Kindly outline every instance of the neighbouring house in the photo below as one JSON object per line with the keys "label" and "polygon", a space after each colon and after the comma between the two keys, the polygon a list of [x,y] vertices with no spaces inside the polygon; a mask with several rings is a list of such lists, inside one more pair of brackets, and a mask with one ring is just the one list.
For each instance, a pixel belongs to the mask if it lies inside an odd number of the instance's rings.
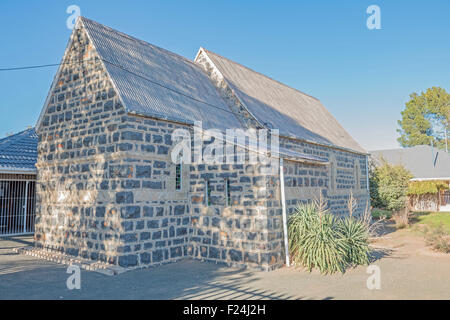
{"label": "neighbouring house", "polygon": [[[420,145],[408,148],[372,151],[371,156],[376,166],[384,160],[390,164],[401,165],[411,172],[413,176],[412,181],[429,181],[442,182],[450,187],[450,153],[425,145]],[[449,190],[441,189],[435,194],[426,194],[418,196],[410,196],[410,200],[411,208],[416,211],[450,211],[450,194]]]}
{"label": "neighbouring house", "polygon": [[37,150],[38,138],[35,130],[31,128],[13,135],[0,139],[0,236],[32,233],[34,230],[35,208],[35,193]]}
{"label": "neighbouring house", "polygon": [[[283,232],[283,212],[291,213],[298,204],[308,202],[322,195],[330,210],[337,216],[349,214],[347,204],[351,192],[358,201],[357,213],[361,214],[368,206],[368,155],[316,98],[312,97],[202,48],[193,61],[85,18],[79,18],[74,29],[36,127],[39,136],[37,206],[35,241],[37,247],[131,268],[160,264],[184,258],[192,258],[236,265],[244,265],[269,270],[282,266],[284,261]],[[206,145],[216,139],[208,136],[211,129],[222,133],[229,129],[269,129],[269,141],[279,141],[279,151],[269,154],[270,159],[284,168],[281,176],[279,166],[275,172],[262,163],[207,164],[203,163],[180,164],[172,161],[171,155],[176,145],[172,134],[181,129],[196,135],[194,123],[202,121],[201,136]],[[235,149],[246,151],[249,157],[257,151],[249,146],[236,144]]]}

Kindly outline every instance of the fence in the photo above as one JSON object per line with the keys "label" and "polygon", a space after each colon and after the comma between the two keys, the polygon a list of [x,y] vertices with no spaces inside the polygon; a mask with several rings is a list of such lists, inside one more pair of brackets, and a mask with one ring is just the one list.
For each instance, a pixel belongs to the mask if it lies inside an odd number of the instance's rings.
{"label": "fence", "polygon": [[441,198],[441,205],[450,205],[450,191],[448,190],[447,190],[443,192]]}
{"label": "fence", "polygon": [[35,197],[36,179],[35,175],[5,174],[0,174],[0,236],[34,233],[35,209]]}

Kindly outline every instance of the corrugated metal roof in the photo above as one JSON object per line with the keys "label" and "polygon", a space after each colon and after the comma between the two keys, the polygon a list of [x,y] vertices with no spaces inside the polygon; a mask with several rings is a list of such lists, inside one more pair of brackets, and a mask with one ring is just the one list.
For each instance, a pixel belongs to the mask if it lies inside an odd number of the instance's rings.
{"label": "corrugated metal roof", "polygon": [[320,144],[331,145],[348,149],[361,153],[367,153],[345,130],[317,99],[292,88],[230,60],[212,52],[202,48],[213,63],[226,80],[241,101],[259,122],[271,129],[279,129],[281,135],[305,140]]}
{"label": "corrugated metal roof", "polygon": [[427,145],[421,145],[408,148],[383,150],[374,151],[370,152],[372,160],[378,165],[380,164],[382,158],[392,164],[399,164],[403,166],[412,173],[415,179],[444,178],[450,178],[450,154],[442,150],[437,149]]}
{"label": "corrugated metal roof", "polygon": [[[152,117],[190,124],[202,120],[204,129],[218,129],[223,131],[234,128],[242,128],[242,125],[206,74],[199,65],[183,57],[80,16],[76,27],[84,27],[107,71],[122,101],[127,112]],[[255,72],[214,54],[221,70],[228,70],[225,75],[235,91],[259,121],[271,129],[278,128],[283,135],[290,136],[317,143],[333,146],[338,146],[360,152],[365,152],[355,147],[356,143],[316,99],[303,94]],[[310,129],[321,127],[315,123],[317,117],[324,119],[330,127],[324,127],[336,135],[342,134],[347,143],[337,143]],[[285,149],[279,153],[284,157],[324,163],[325,159]],[[310,118],[315,121],[302,126],[299,119],[280,112],[279,107],[287,100],[286,107],[296,109],[292,99],[301,101],[299,111],[293,112],[307,123]],[[247,93],[259,91],[261,95],[273,99],[272,105],[262,103]],[[233,79],[243,82],[238,85]],[[40,118],[45,111],[48,99]]]}
{"label": "corrugated metal roof", "polygon": [[11,172],[18,171],[36,171],[35,165],[37,160],[37,151],[38,137],[33,128],[7,137],[0,140],[0,172],[5,171]]}
{"label": "corrugated metal roof", "polygon": [[195,121],[202,121],[205,129],[217,129],[222,130],[242,127],[236,116],[233,114],[207,76],[197,64],[181,56],[143,41],[134,38],[88,19],[80,18],[101,59],[105,62],[105,66],[128,112],[191,124]]}

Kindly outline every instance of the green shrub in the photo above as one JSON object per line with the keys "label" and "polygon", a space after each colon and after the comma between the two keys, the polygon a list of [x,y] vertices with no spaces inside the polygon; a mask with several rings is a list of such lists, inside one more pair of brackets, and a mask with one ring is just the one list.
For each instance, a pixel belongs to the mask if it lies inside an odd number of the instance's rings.
{"label": "green shrub", "polygon": [[369,254],[370,252],[368,244],[369,234],[369,226],[363,221],[351,216],[344,219],[337,219],[332,215],[328,213],[320,203],[313,203],[299,206],[295,212],[289,216],[288,223],[288,228],[289,248],[292,261],[303,266],[310,271],[314,268],[318,268],[322,274],[333,273],[339,271],[344,273],[346,266],[365,264],[369,263]]}
{"label": "green shrub", "polygon": [[389,219],[392,217],[393,213],[393,212],[389,210],[385,210],[377,208],[373,208],[371,212],[373,218],[378,220],[381,219],[386,218],[384,219]]}
{"label": "green shrub", "polygon": [[402,166],[400,165],[392,165],[383,160],[382,163],[376,167],[371,167],[369,180],[370,184],[370,188],[371,202],[374,207],[383,208],[392,211],[399,211],[405,207],[406,197],[409,181],[412,177],[411,173]]}

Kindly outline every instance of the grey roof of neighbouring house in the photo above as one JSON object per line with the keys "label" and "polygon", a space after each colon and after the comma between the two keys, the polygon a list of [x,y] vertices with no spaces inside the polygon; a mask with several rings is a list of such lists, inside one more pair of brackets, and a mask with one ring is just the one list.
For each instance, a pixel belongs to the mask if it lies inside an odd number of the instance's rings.
{"label": "grey roof of neighbouring house", "polygon": [[10,173],[21,172],[35,172],[36,170],[35,166],[37,159],[37,151],[38,137],[34,129],[28,129],[22,132],[0,139],[0,172],[4,173],[6,172]]}
{"label": "grey roof of neighbouring house", "polygon": [[336,146],[362,153],[367,153],[346,131],[323,105],[319,100],[239,64],[203,48],[201,48],[206,54],[225,79],[236,95],[253,116],[262,124],[272,129],[278,129],[281,135],[305,140],[315,143]]}
{"label": "grey roof of neighbouring house", "polygon": [[401,164],[413,174],[414,178],[419,179],[450,178],[450,154],[444,151],[425,145],[421,145],[408,148],[372,151],[371,153],[371,157],[374,161],[378,165],[383,157],[388,163],[395,164]]}

